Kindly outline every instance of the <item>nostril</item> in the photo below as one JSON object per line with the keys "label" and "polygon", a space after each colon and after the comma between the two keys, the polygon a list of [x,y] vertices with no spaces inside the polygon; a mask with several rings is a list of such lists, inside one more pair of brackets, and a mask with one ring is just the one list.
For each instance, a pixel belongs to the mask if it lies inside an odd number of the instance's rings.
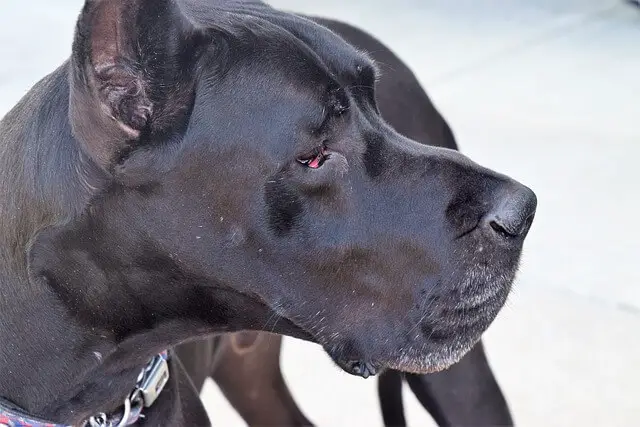
{"label": "nostril", "polygon": [[537,201],[535,193],[528,188],[520,185],[517,189],[510,192],[504,197],[500,201],[495,209],[487,214],[486,221],[493,231],[505,237],[513,238],[526,235],[534,218],[537,205]]}
{"label": "nostril", "polygon": [[527,227],[526,221],[517,221],[512,218],[505,220],[497,217],[489,221],[490,227],[497,233],[504,237],[513,238],[517,237],[523,234]]}
{"label": "nostril", "polygon": [[500,234],[501,234],[512,237],[516,237],[517,235],[512,232],[508,230],[502,225],[495,220],[490,220],[489,224],[493,230]]}

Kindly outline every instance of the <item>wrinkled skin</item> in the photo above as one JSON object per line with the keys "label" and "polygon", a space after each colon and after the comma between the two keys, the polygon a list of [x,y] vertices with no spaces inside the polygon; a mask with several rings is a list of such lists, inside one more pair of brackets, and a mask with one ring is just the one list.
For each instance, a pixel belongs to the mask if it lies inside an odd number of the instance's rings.
{"label": "wrinkled skin", "polygon": [[[22,225],[30,240],[7,243],[28,253],[28,286],[13,286],[23,296],[38,288],[41,299],[31,303],[50,319],[40,332],[64,343],[60,361],[49,370],[4,374],[0,385],[10,399],[26,409],[67,422],[81,421],[98,407],[117,407],[148,357],[162,349],[211,333],[249,329],[273,331],[317,342],[348,372],[366,377],[383,368],[423,373],[443,369],[460,359],[480,337],[506,301],[516,270],[522,245],[535,213],[535,195],[519,183],[482,167],[455,151],[425,146],[399,135],[380,118],[375,103],[375,68],[371,61],[325,28],[254,2],[89,0],[80,17],[71,60],[41,84],[50,92],[46,100],[69,108],[41,111],[40,120],[57,130],[47,141],[61,151],[54,156],[39,158],[36,183],[47,188],[40,219]],[[9,366],[46,358],[46,347],[10,346],[1,355]],[[42,384],[42,374],[60,378],[56,385],[36,393],[27,384]],[[79,188],[68,207],[48,186],[64,193]],[[16,284],[25,278],[13,271],[2,273]],[[4,119],[10,121],[22,114],[19,108]]]}

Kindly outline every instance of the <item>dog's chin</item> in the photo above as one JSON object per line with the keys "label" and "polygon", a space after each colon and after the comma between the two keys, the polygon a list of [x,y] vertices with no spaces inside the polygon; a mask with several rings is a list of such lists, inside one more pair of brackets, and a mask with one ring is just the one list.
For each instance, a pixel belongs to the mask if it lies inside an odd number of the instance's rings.
{"label": "dog's chin", "polygon": [[[419,313],[420,324],[407,325],[407,330],[413,330],[414,334],[404,334],[399,330],[389,331],[388,338],[378,342],[361,343],[354,347],[352,343],[360,340],[347,340],[341,343],[327,343],[319,339],[332,360],[347,373],[365,378],[370,377],[386,369],[418,374],[427,374],[441,371],[460,361],[473,347],[492,323],[504,305],[509,294],[515,274],[515,267],[503,269],[498,273],[485,266],[467,270],[462,280],[445,287],[435,300],[439,302],[430,305],[430,313]],[[370,350],[358,353],[357,348]],[[390,327],[386,324],[382,329]]]}
{"label": "dog's chin", "polygon": [[477,339],[460,342],[457,341],[449,345],[445,345],[433,350],[425,355],[412,347],[398,352],[403,355],[399,358],[391,358],[384,360],[354,359],[346,358],[328,352],[334,363],[347,373],[358,377],[367,378],[372,377],[381,372],[387,369],[391,369],[407,373],[422,374],[428,374],[443,371],[458,362],[467,354],[480,338],[479,336]]}
{"label": "dog's chin", "polygon": [[416,352],[413,355],[411,351],[406,352],[400,360],[390,361],[384,365],[388,368],[408,373],[419,374],[428,374],[442,371],[447,369],[461,360],[472,348],[480,338],[479,336],[474,340],[457,341],[434,350],[425,356]]}

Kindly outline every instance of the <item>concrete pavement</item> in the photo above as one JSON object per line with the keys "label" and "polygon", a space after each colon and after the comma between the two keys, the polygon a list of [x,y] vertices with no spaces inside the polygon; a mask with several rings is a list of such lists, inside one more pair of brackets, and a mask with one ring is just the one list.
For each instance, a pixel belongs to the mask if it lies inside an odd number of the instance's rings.
{"label": "concrete pavement", "polygon": [[[481,163],[511,175],[533,188],[539,196],[539,211],[525,250],[523,265],[513,298],[485,336],[490,359],[511,406],[517,423],[522,426],[635,426],[640,418],[640,369],[640,228],[636,225],[640,203],[638,165],[640,140],[640,13],[616,0],[395,0],[391,2],[380,0],[272,0],[273,6],[339,18],[360,25],[382,39],[410,64],[452,126],[463,151]],[[4,114],[36,80],[57,66],[69,53],[74,21],[82,0],[11,2],[0,2],[0,114]],[[381,425],[373,381],[354,378],[340,372],[316,346],[293,340],[285,341],[283,371],[303,409],[319,426]],[[213,384],[208,384],[203,395],[216,425],[243,425]],[[433,425],[413,397],[407,397],[410,425]]]}

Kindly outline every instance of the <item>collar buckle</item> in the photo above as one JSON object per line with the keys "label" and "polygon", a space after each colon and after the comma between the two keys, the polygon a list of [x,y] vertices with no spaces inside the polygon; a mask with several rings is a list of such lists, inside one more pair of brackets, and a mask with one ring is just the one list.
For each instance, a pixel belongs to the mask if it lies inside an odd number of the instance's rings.
{"label": "collar buckle", "polygon": [[167,350],[153,357],[145,367],[139,374],[135,388],[125,400],[124,405],[123,413],[119,415],[111,417],[102,413],[90,418],[85,427],[123,427],[134,424],[139,418],[143,418],[142,409],[147,408],[154,404],[160,394],[165,387],[170,377],[169,366],[167,361],[169,356]]}
{"label": "collar buckle", "polygon": [[154,357],[147,367],[145,369],[141,379],[138,384],[137,388],[132,397],[133,402],[137,396],[141,396],[145,407],[149,407],[152,406],[166,385],[169,379],[169,368],[166,358],[161,354]]}

